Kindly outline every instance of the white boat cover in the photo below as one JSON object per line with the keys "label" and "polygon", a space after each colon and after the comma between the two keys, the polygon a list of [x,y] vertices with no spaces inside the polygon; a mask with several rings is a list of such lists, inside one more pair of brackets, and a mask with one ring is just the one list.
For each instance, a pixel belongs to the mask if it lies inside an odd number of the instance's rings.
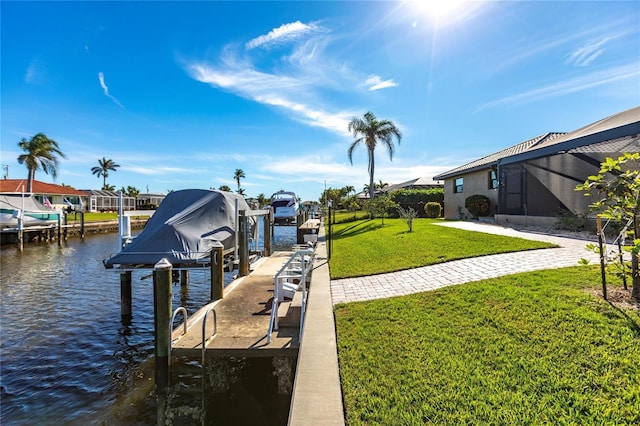
{"label": "white boat cover", "polygon": [[244,198],[239,195],[228,192],[213,190],[189,189],[169,193],[138,236],[119,253],[103,261],[107,268],[119,265],[153,266],[164,257],[175,266],[185,266],[196,263],[198,259],[208,258],[215,241],[221,242],[226,250],[235,246],[235,229],[236,201],[239,210],[250,210]]}
{"label": "white boat cover", "polygon": [[0,210],[2,213],[0,216],[0,225],[2,228],[9,227],[16,227],[18,222],[16,215],[18,211],[23,211],[23,226],[29,226],[51,224],[57,223],[59,212],[53,209],[47,207],[36,199],[33,194],[11,193],[0,194]]}

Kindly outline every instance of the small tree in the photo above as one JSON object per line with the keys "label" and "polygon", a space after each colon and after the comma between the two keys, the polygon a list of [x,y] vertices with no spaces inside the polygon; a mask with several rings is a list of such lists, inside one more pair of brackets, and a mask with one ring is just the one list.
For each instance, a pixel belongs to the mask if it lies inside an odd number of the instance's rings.
{"label": "small tree", "polygon": [[400,206],[397,207],[397,208],[399,215],[405,222],[408,226],[409,230],[409,232],[412,232],[413,226],[413,221],[417,216],[417,211],[410,207],[407,209],[405,209]]}
{"label": "small tree", "polygon": [[369,201],[370,205],[370,211],[373,216],[372,218],[379,217],[382,219],[382,225],[384,225],[384,219],[387,215],[387,211],[398,206],[390,197],[386,195],[382,195],[374,199],[373,202]]}
{"label": "small tree", "polygon": [[589,176],[585,183],[577,186],[576,190],[585,191],[585,196],[599,195],[603,198],[590,205],[592,211],[600,212],[601,217],[625,224],[632,223],[630,229],[626,230],[627,235],[633,235],[633,243],[630,249],[632,255],[631,272],[633,282],[632,297],[640,301],[640,273],[639,268],[640,244],[640,153],[625,153],[617,159],[607,158],[602,162],[598,175]]}

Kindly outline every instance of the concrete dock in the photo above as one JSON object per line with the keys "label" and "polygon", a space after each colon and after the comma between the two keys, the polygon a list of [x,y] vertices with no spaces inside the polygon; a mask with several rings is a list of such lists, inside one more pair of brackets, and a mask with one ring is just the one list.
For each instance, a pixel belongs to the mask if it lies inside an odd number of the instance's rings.
{"label": "concrete dock", "polygon": [[[260,260],[253,265],[253,269],[249,275],[237,279],[225,289],[223,299],[208,304],[189,317],[187,325],[187,333],[183,335],[183,326],[176,327],[172,334],[172,354],[178,356],[199,357],[202,351],[202,322],[207,310],[214,308],[217,325],[217,334],[206,343],[207,356],[242,357],[268,357],[297,355],[299,347],[298,327],[282,327],[272,334],[271,342],[267,343],[266,337],[269,325],[273,297],[274,275],[293,253],[281,251]],[[206,337],[212,336],[214,329],[212,313],[207,319]]]}

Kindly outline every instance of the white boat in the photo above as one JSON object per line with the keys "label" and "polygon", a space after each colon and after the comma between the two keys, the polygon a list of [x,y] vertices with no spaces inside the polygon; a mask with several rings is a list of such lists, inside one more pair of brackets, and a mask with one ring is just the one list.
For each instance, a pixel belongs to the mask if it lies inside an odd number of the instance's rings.
{"label": "white boat", "polygon": [[13,193],[4,193],[0,195],[0,229],[17,229],[20,217],[22,220],[22,228],[48,227],[58,224],[58,218],[61,212],[47,207],[36,199],[33,194]]}
{"label": "white boat", "polygon": [[277,223],[294,223],[299,209],[298,202],[295,193],[288,191],[281,190],[271,195],[271,207],[273,208],[274,216],[274,221]]}

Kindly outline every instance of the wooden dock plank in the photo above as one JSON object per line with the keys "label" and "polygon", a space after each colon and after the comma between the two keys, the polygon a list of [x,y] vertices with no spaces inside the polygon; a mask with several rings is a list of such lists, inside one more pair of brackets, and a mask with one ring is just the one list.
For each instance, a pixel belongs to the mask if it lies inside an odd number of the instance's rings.
{"label": "wooden dock plank", "polygon": [[[299,345],[297,328],[281,328],[273,333],[271,342],[267,344],[266,340],[273,297],[273,277],[290,256],[292,252],[276,252],[269,257],[262,259],[248,276],[240,278],[226,288],[224,298],[206,306],[190,317],[187,334],[177,339],[172,345],[173,354],[187,356],[200,356],[202,347],[202,319],[207,308],[213,306],[216,312],[217,322],[217,335],[209,340],[206,346],[207,354],[222,356],[254,357],[291,355],[297,353]],[[210,313],[207,323],[207,337],[213,333],[213,321]],[[181,333],[181,325],[173,331],[174,338]]]}

